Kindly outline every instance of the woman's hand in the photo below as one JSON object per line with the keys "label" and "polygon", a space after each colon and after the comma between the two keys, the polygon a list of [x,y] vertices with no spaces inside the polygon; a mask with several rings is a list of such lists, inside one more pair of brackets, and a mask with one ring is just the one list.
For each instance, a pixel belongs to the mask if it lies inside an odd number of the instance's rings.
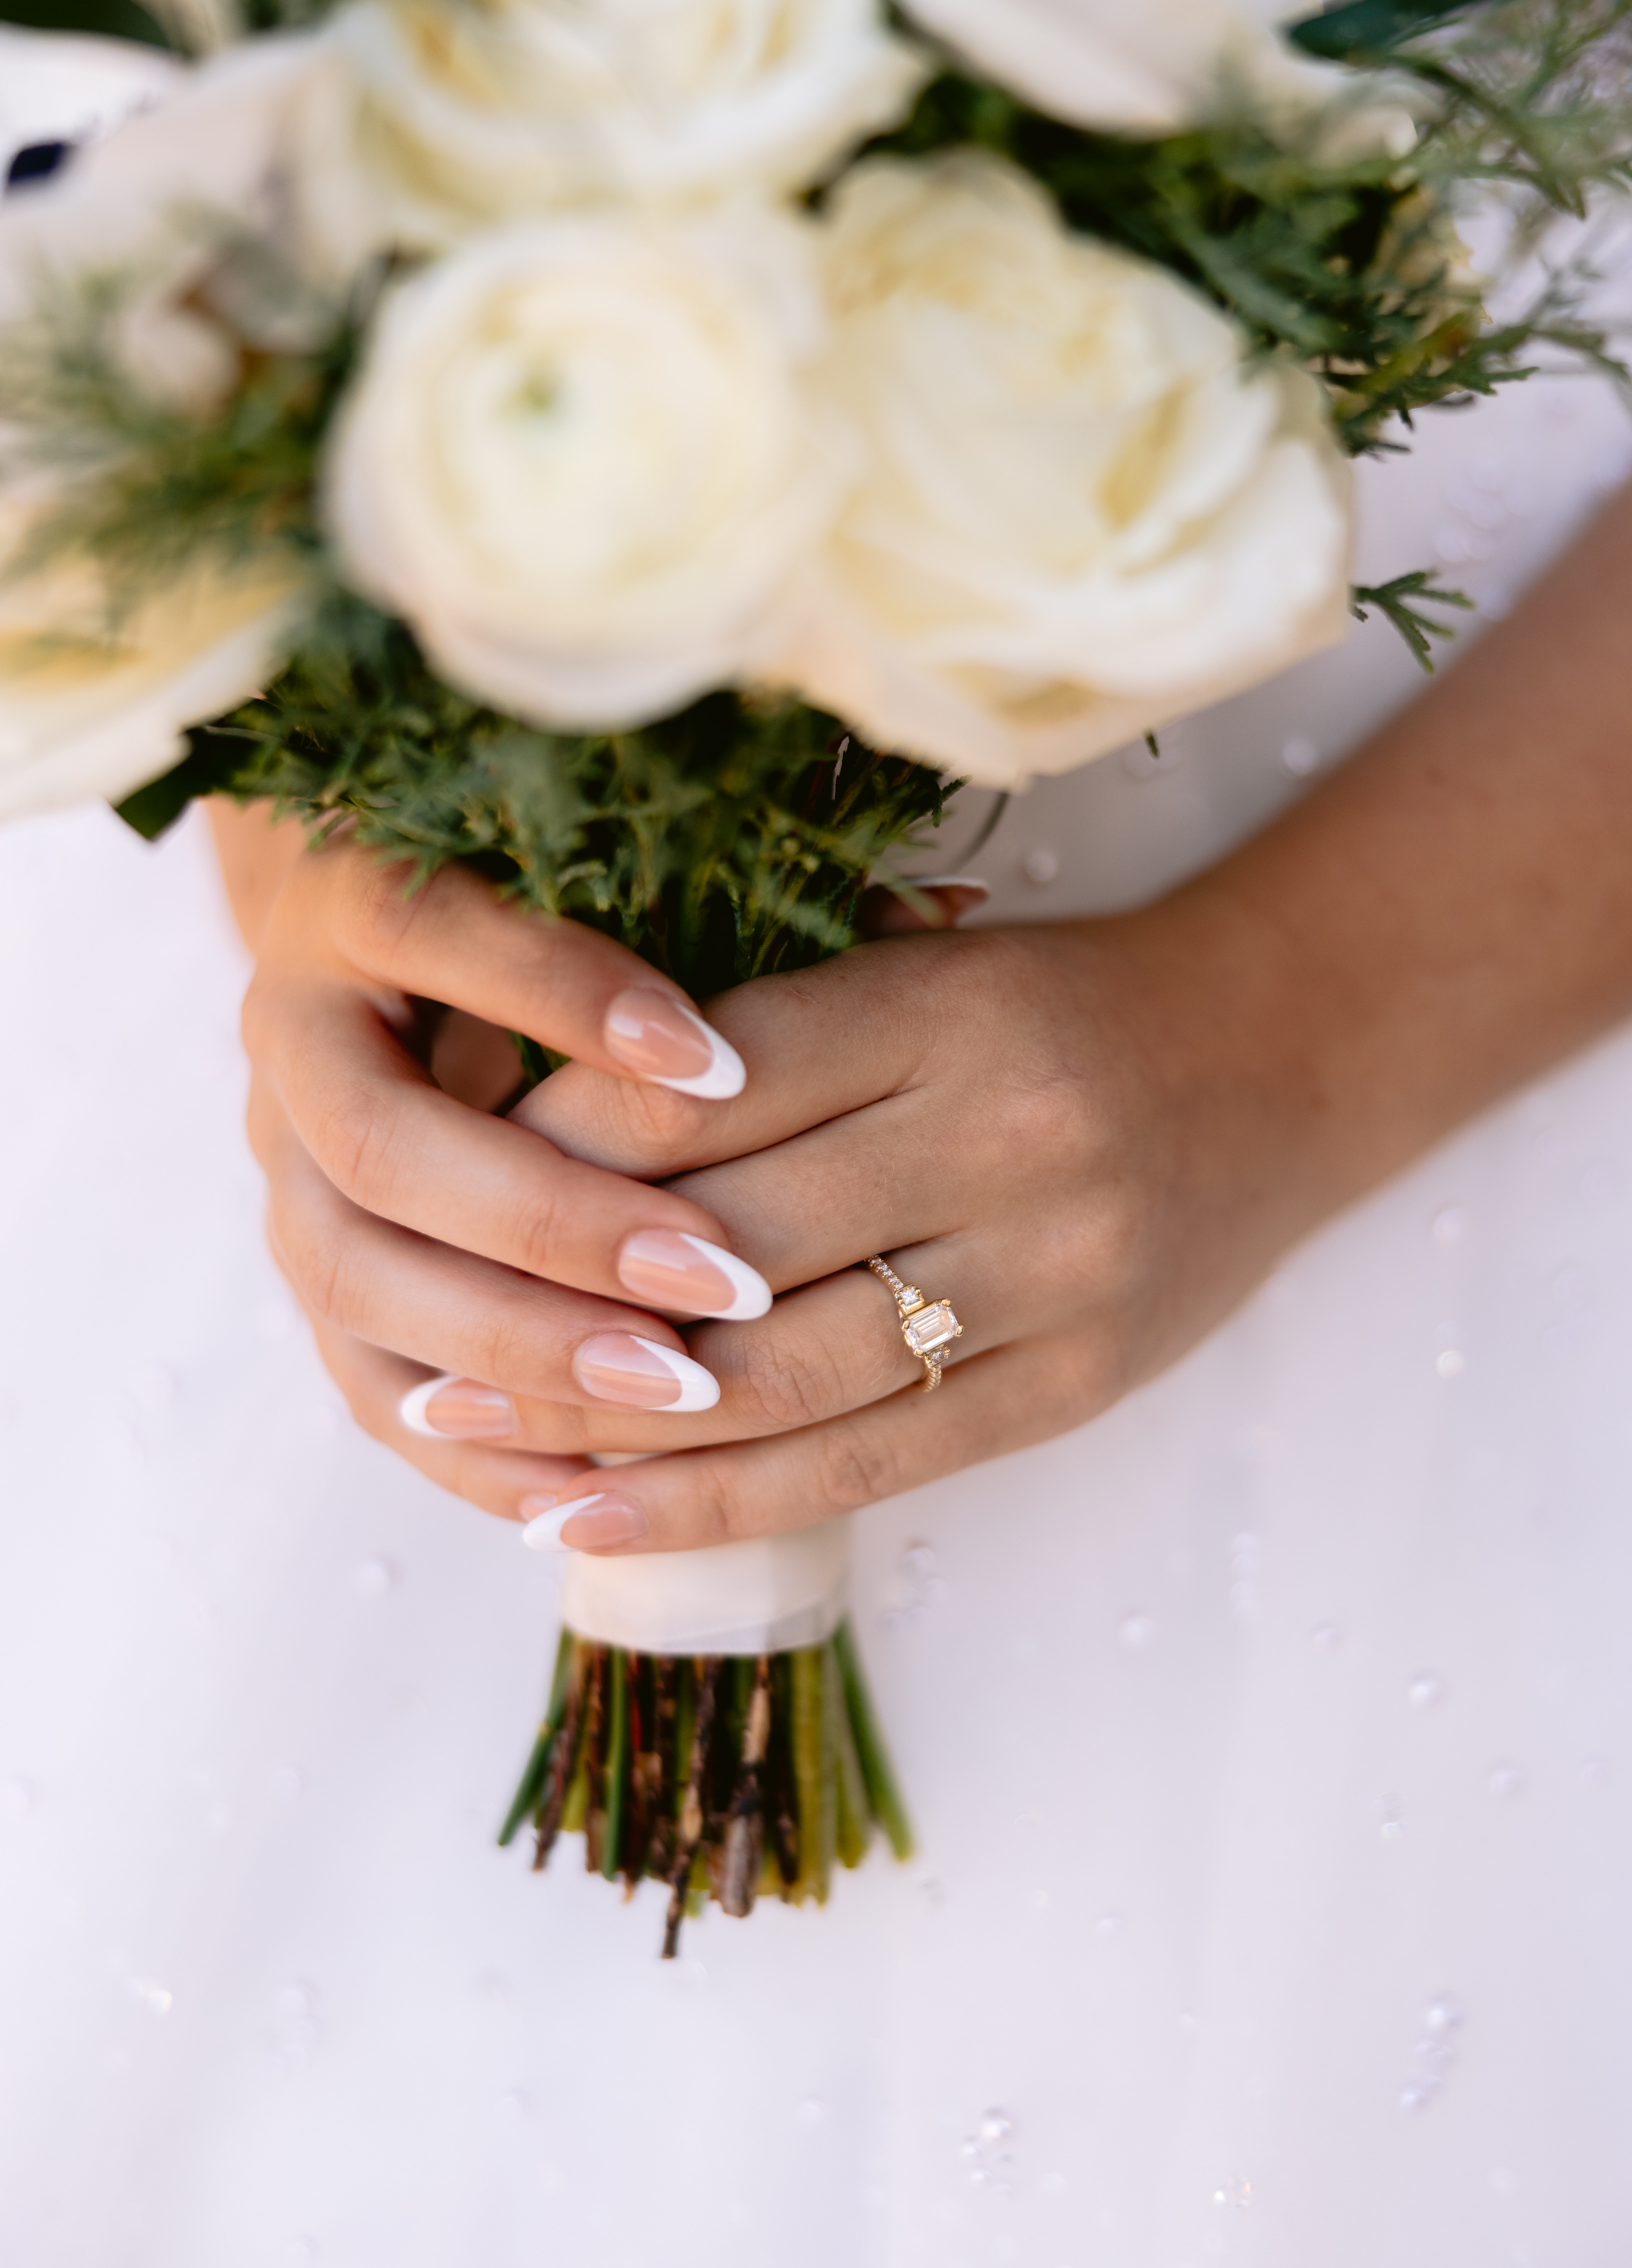
{"label": "woman's hand", "polygon": [[[678,1314],[758,1314],[769,1304],[767,1287],[728,1248],[722,1226],[699,1203],[571,1158],[489,1111],[520,1075],[504,1031],[515,1028],[622,1085],[684,1096],[702,1120],[743,1085],[741,1061],[673,986],[622,947],[589,930],[504,905],[468,872],[452,868],[410,893],[403,872],[343,843],[296,857],[264,905],[227,858],[239,906],[261,933],[243,1027],[253,1070],[250,1136],[270,1183],[269,1232],[275,1254],[312,1319],[326,1360],[363,1424],[445,1484],[492,1508],[514,1513],[519,1488],[574,1484],[583,1465],[557,1453],[503,1457],[485,1444],[512,1437],[511,1403],[582,1402],[668,1413],[709,1406],[718,1388],[653,1307]],[[437,1394],[434,1381],[450,1372],[481,1383]],[[445,1088],[482,1086],[474,1108]],[[499,1042],[497,1063],[480,1057],[482,1035]]]}
{"label": "woman's hand", "polygon": [[[1632,1012],[1632,737],[1625,715],[1625,624],[1632,578],[1632,495],[1624,493],[1505,626],[1303,804],[1209,873],[1139,916],[1051,929],[899,939],[727,996],[711,1010],[751,1066],[748,1090],[707,1117],[680,1097],[614,1084],[580,1064],[549,1080],[517,1114],[569,1151],[623,1172],[673,1176],[779,1290],[796,1285],[762,1321],[690,1334],[724,1388],[716,1409],[671,1422],[518,1403],[518,1436],[546,1452],[644,1451],[645,1462],[558,1502],[529,1539],[587,1548],[675,1549],[789,1527],[854,1507],[1083,1421],[1195,1342],[1299,1236],[1498,1097]],[[853,1263],[878,1249],[931,1297],[949,1299],[966,1326],[940,1393],[921,1394],[885,1287]]]}
{"label": "woman's hand", "polygon": [[[592,934],[503,909],[472,877],[450,872],[411,900],[375,864],[341,849],[300,865],[279,897],[246,1024],[257,1069],[256,1138],[274,1185],[274,1239],[362,1420],[450,1487],[572,1548],[669,1550],[803,1524],[1077,1424],[1195,1342],[1305,1231],[1495,1099],[1632,1011],[1632,740],[1624,719],[1624,625],[1632,579],[1632,499],[1623,496],[1505,627],[1305,803],[1218,867],[1142,915],[1045,930],[893,939],[807,973],[742,987],[709,1012],[749,1065],[748,1088],[730,1095],[719,1068],[737,1061],[644,967]],[[575,1057],[504,1123],[459,1107],[424,1070],[427,996]],[[921,1395],[885,1288],[853,1264],[878,1249],[965,1322],[943,1391]],[[630,1053],[617,1023],[627,1013],[635,1044],[701,1047],[705,1101],[667,1058]],[[722,1314],[735,1285],[737,1321],[679,1331],[618,1301],[621,1290],[669,1314]],[[679,1296],[687,1254],[718,1271],[710,1297]],[[614,1481],[584,1464],[592,1452],[643,1458]],[[764,1291],[737,1253],[787,1297],[754,1321]],[[632,990],[663,1009],[620,1009]]]}
{"label": "woman's hand", "polygon": [[[1318,1173],[1296,1170],[1305,1069],[1281,1044],[1274,1009],[1280,951],[1201,907],[1135,920],[891,940],[796,976],[762,980],[715,1002],[710,1011],[753,1068],[746,1093],[713,1110],[570,1064],[518,1106],[513,1116],[576,1154],[628,1173],[658,1176],[707,1210],[782,1295],[763,1320],[690,1330],[691,1350],[722,1382],[716,1408],[671,1421],[523,1398],[516,1403],[517,1437],[544,1454],[636,1453],[639,1468],[564,1492],[538,1535],[551,1541],[563,1505],[590,1499],[564,1523],[568,1544],[678,1549],[806,1523],[1083,1423],[1181,1352],[1235,1302],[1328,1200]],[[930,1399],[887,1290],[856,1263],[879,1250],[931,1299],[948,1299],[963,1324],[941,1390]],[[525,1512],[552,1509],[533,1488]]]}

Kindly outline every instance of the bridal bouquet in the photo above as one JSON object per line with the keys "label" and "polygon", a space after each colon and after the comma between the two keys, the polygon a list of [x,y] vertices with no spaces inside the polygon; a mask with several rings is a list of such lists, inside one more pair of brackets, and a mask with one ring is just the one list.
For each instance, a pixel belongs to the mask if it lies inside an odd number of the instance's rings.
{"label": "bridal bouquet", "polygon": [[[842,950],[862,894],[966,780],[1006,789],[1084,762],[1286,667],[1377,606],[1425,658],[1458,596],[1421,572],[1362,592],[1349,585],[1350,459],[1406,446],[1414,416],[1525,377],[1548,349],[1612,366],[1569,268],[1498,320],[1455,228],[1465,190],[1500,203],[1515,257],[1628,177],[1628,0],[1357,0],[1298,22],[1272,0],[348,0],[320,18],[248,26],[196,0],[166,18],[210,54],[173,66],[150,106],[59,166],[34,151],[0,213],[0,816],[101,794],[151,836],[199,793],[268,799],[425,874],[462,858],[520,902],[612,932],[696,995]],[[846,1536],[831,1528],[687,1556],[574,1562],[553,1692],[504,1834],[584,1830],[592,1867],[670,1886],[669,1936],[706,1895],[744,1914],[760,1892],[819,1900],[879,1823],[899,1853],[909,1838],[844,1612]]]}

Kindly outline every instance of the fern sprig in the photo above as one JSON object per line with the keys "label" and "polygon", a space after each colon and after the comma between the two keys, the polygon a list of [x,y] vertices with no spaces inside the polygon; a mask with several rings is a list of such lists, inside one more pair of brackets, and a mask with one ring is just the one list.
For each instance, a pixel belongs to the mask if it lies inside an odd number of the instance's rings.
{"label": "fern sprig", "polygon": [[1402,637],[1424,671],[1432,674],[1436,666],[1430,640],[1454,637],[1453,626],[1437,619],[1428,608],[1473,611],[1474,603],[1466,593],[1438,583],[1436,570],[1417,570],[1396,577],[1381,585],[1355,585],[1351,592],[1351,611],[1358,621],[1367,622],[1373,608],[1384,615]]}

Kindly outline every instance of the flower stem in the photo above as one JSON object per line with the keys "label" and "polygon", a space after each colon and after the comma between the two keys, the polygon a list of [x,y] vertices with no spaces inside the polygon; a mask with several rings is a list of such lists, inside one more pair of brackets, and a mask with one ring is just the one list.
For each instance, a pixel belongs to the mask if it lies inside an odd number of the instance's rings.
{"label": "flower stem", "polygon": [[679,1845],[673,1875],[662,1953],[663,1959],[676,1958],[680,1928],[687,1910],[693,1864],[702,1839],[705,1820],[703,1806],[704,1786],[718,1690],[724,1663],[718,1656],[695,1664],[695,1700],[687,1777],[680,1823]]}
{"label": "flower stem", "polygon": [[613,1647],[609,1652],[606,1674],[610,1687],[607,1742],[605,1771],[605,1818],[599,1870],[606,1880],[614,1880],[618,1873],[618,1857],[628,1811],[627,1782],[629,1749],[629,1658],[623,1648]]}
{"label": "flower stem", "polygon": [[871,1811],[882,1826],[896,1859],[903,1860],[913,1855],[914,1836],[884,1741],[874,1716],[851,1626],[847,1616],[834,1632],[832,1646],[842,1683],[846,1710]]}
{"label": "flower stem", "polygon": [[558,1647],[549,1700],[532,1754],[498,1837],[499,1847],[507,1847],[538,1802],[548,1770],[552,1749],[562,1724],[575,1645],[571,1633],[563,1628]]}

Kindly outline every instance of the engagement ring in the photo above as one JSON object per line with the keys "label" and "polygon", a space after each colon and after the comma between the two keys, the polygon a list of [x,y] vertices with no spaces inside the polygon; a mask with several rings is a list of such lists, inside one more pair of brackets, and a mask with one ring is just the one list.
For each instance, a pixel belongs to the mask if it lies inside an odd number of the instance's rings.
{"label": "engagement ring", "polygon": [[904,1282],[881,1256],[874,1256],[864,1263],[889,1287],[897,1305],[902,1336],[910,1352],[923,1361],[925,1367],[924,1391],[932,1391],[940,1384],[945,1349],[964,1329],[946,1300],[929,1301],[923,1291]]}

